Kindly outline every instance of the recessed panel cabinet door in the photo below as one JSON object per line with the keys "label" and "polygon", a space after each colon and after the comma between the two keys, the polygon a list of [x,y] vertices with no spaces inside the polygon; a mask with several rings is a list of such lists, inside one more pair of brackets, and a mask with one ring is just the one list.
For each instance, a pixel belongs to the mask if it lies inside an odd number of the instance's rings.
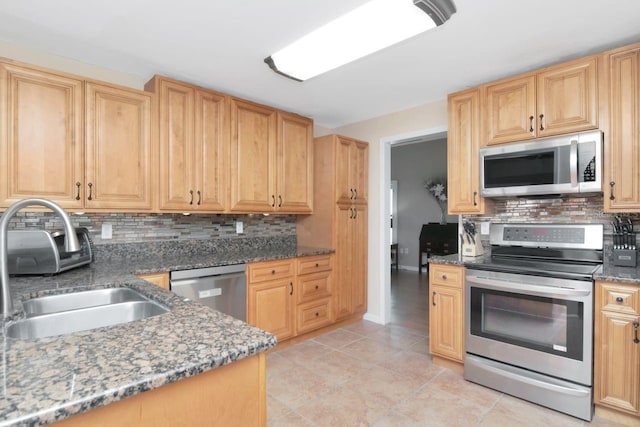
{"label": "recessed panel cabinet door", "polygon": [[351,151],[352,161],[351,160],[352,175],[352,179],[354,194],[353,203],[360,204],[367,204],[368,196],[368,152],[369,144],[354,141]]}
{"label": "recessed panel cabinet door", "polygon": [[631,49],[621,49],[606,57],[606,64],[609,68],[608,72],[609,98],[609,133],[604,145],[605,149],[605,173],[604,194],[605,210],[620,212],[640,212],[640,44]]}
{"label": "recessed panel cabinet door", "polygon": [[352,233],[353,247],[352,252],[353,256],[352,265],[353,263],[352,298],[353,313],[365,313],[367,309],[367,255],[368,251],[367,232],[367,227],[368,221],[366,205],[353,205]]}
{"label": "recessed panel cabinet door", "polygon": [[276,111],[259,105],[235,99],[231,99],[231,138],[230,169],[231,211],[246,212],[265,212],[274,211],[276,206],[275,181],[276,129]]}
{"label": "recessed panel cabinet door", "polygon": [[81,208],[83,204],[84,189],[83,185],[83,85],[82,81],[12,64],[0,63],[0,174],[0,205],[8,206],[14,202],[29,197],[40,197],[52,200],[66,208]]}
{"label": "recessed panel cabinet door", "polygon": [[491,145],[534,138],[536,134],[536,106],[535,75],[531,74],[526,76],[486,85],[485,121],[486,135],[486,145]]}
{"label": "recessed panel cabinet door", "polygon": [[289,213],[308,213],[312,212],[313,196],[313,121],[309,119],[290,113],[278,112],[278,146],[277,155],[278,163],[276,167],[278,179],[277,184],[277,205],[278,211]]}
{"label": "recessed panel cabinet door", "polygon": [[86,146],[86,195],[85,207],[91,208],[132,209],[138,210],[151,209],[152,205],[151,180],[152,120],[151,116],[152,94],[145,92],[119,88],[95,83],[87,83],[86,88],[87,105]]}
{"label": "recessed panel cabinet door", "polygon": [[353,231],[354,227],[353,210],[352,206],[337,205],[335,223],[337,240],[336,249],[336,281],[334,289],[334,298],[335,320],[337,321],[350,316],[353,314],[353,286],[358,280],[356,273],[358,267],[357,264],[363,262],[354,258],[353,247]]}
{"label": "recessed panel cabinet door", "polygon": [[474,89],[450,95],[448,101],[449,126],[447,147],[448,167],[448,210],[450,214],[471,214],[484,213],[484,199],[480,197],[479,166],[480,132],[480,105],[481,93],[479,88]]}
{"label": "recessed panel cabinet door", "polygon": [[463,317],[463,289],[437,285],[432,285],[430,291],[430,300],[429,304],[430,320],[430,353],[442,356],[458,361],[463,361],[463,325],[462,321]]}
{"label": "recessed panel cabinet door", "polygon": [[355,157],[351,154],[354,141],[338,136],[336,138],[336,151],[335,155],[336,163],[336,178],[335,176],[336,200],[339,203],[351,203],[354,197],[353,188],[353,174],[352,163]]}
{"label": "recessed panel cabinet door", "polygon": [[294,290],[293,278],[287,278],[282,280],[277,280],[255,284],[249,284],[248,288],[247,315],[247,322],[252,325],[265,330],[275,335],[279,341],[291,337],[295,334],[294,323],[294,303],[293,288]]}

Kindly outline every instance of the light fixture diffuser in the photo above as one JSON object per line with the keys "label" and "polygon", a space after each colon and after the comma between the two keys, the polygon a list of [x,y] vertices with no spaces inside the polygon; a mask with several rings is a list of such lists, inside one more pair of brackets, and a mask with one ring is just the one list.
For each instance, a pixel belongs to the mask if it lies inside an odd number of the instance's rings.
{"label": "light fixture diffuser", "polygon": [[297,81],[306,80],[414,36],[444,23],[456,10],[451,0],[387,0],[372,0],[304,36],[281,50],[266,58],[265,62],[276,72]]}

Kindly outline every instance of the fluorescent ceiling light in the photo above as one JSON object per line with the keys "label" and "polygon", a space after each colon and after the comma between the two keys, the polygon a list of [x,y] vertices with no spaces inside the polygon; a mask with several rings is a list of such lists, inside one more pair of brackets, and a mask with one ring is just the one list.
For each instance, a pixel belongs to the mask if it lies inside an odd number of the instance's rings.
{"label": "fluorescent ceiling light", "polygon": [[363,5],[315,30],[265,59],[266,63],[276,72],[298,81],[306,80],[414,36],[444,23],[456,10],[451,0],[371,0]]}

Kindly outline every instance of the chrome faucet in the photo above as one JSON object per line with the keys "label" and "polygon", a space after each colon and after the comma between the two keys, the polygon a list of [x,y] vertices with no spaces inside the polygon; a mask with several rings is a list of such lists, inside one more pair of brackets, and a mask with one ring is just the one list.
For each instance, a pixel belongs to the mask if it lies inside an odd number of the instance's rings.
{"label": "chrome faucet", "polygon": [[8,225],[11,218],[20,210],[28,206],[41,206],[49,208],[60,216],[64,224],[65,234],[65,252],[76,252],[81,249],[80,244],[77,238],[74,227],[72,225],[69,217],[66,213],[60,206],[53,202],[45,199],[35,198],[21,200],[8,207],[0,219],[0,274],[2,317],[7,317],[12,313],[13,307],[9,284],[7,243]]}

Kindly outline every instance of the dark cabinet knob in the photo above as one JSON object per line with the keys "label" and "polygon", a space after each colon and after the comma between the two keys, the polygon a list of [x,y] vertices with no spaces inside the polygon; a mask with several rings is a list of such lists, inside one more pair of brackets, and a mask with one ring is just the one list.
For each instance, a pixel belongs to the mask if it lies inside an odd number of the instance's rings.
{"label": "dark cabinet knob", "polygon": [[315,315],[317,318],[319,316],[319,312],[316,312]]}
{"label": "dark cabinet knob", "polygon": [[319,286],[317,284],[315,287],[316,290],[319,290]]}
{"label": "dark cabinet knob", "polygon": [[274,274],[275,274],[276,271],[274,270],[273,269],[271,273]]}
{"label": "dark cabinet knob", "polygon": [[315,266],[317,269],[319,267],[319,263],[316,263]]}
{"label": "dark cabinet knob", "polygon": [[624,299],[621,297],[617,297],[616,300],[616,302],[621,304],[622,302],[623,304]]}

